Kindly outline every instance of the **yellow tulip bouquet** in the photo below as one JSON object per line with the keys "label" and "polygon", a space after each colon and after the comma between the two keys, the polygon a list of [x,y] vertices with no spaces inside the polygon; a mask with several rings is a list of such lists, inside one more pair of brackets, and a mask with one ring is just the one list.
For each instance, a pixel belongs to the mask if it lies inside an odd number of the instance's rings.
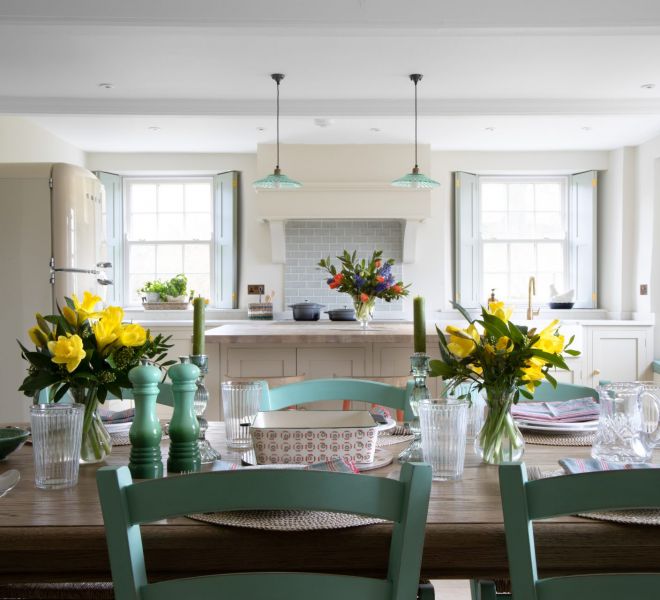
{"label": "yellow tulip bouquet", "polygon": [[158,335],[153,337],[140,324],[123,324],[124,311],[121,307],[110,306],[101,311],[95,311],[101,298],[85,291],[82,302],[74,295],[65,299],[66,305],[58,310],[56,315],[36,315],[36,325],[29,330],[28,334],[36,349],[30,352],[19,340],[23,358],[28,361],[28,373],[19,389],[27,396],[35,398],[47,388],[49,402],[59,402],[68,391],[75,401],[85,404],[81,458],[86,462],[97,462],[110,452],[110,441],[97,413],[98,402],[103,403],[109,394],[122,399],[122,389],[132,387],[127,373],[144,358],[164,368],[175,361],[161,362],[166,356],[169,338]]}
{"label": "yellow tulip bouquet", "polygon": [[545,380],[556,387],[556,381],[549,371],[553,368],[569,370],[562,354],[579,355],[579,351],[570,349],[574,337],[567,341],[559,332],[559,321],[555,320],[542,330],[516,325],[510,321],[512,310],[504,306],[504,302],[491,302],[488,307],[482,307],[481,318],[473,320],[467,311],[455,302],[454,307],[468,320],[468,328],[462,329],[451,325],[446,328],[446,335],[438,329],[439,345],[441,360],[430,360],[430,372],[432,376],[439,376],[448,381],[449,391],[466,382],[472,384],[471,389],[485,390],[488,415],[474,446],[485,462],[497,464],[502,462],[519,460],[522,455],[524,444],[522,437],[510,414],[511,405],[518,402],[520,396],[532,400],[535,389]]}

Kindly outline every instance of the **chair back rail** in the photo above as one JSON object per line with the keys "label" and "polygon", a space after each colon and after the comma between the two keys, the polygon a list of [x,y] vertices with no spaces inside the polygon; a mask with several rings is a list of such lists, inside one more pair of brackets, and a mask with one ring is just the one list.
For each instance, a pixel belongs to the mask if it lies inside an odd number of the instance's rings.
{"label": "chair back rail", "polygon": [[331,400],[343,400],[358,401],[376,404],[403,411],[404,420],[410,420],[414,417],[408,401],[413,383],[409,382],[405,389],[383,383],[366,380],[343,378],[329,378],[303,381],[269,390],[263,396],[260,408],[264,411],[278,410],[300,404]]}
{"label": "chair back rail", "polygon": [[596,390],[590,387],[564,383],[558,383],[555,389],[548,381],[544,381],[536,389],[534,395],[534,400],[550,402],[553,401],[561,401],[591,397],[598,401],[598,394]]}

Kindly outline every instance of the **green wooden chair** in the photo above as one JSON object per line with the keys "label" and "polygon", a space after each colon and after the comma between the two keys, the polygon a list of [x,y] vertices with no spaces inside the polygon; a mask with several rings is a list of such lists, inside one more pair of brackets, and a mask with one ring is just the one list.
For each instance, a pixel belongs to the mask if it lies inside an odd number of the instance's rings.
{"label": "green wooden chair", "polygon": [[265,389],[260,407],[262,411],[278,410],[300,404],[331,400],[343,400],[360,401],[379,405],[403,411],[403,416],[406,421],[412,420],[413,414],[408,401],[413,384],[411,380],[405,389],[383,383],[365,380],[342,378],[321,379],[309,380],[282,386],[274,389]]}
{"label": "green wooden chair", "polygon": [[[499,474],[511,584],[513,598],[531,600],[620,600],[624,598],[656,598],[660,589],[660,573],[606,574],[555,577],[538,579],[532,521],[589,511],[660,507],[660,470],[650,469],[607,471],[555,477],[528,482],[525,464],[500,465]],[[484,600],[495,596],[481,596]]]}
{"label": "green wooden chair", "polygon": [[[168,382],[161,382],[159,385],[159,394],[157,398],[157,403],[165,406],[174,407],[174,401],[172,391],[172,384]],[[45,388],[39,391],[38,402],[40,404],[44,404],[48,403],[48,389]],[[122,399],[125,400],[129,400],[134,398],[132,388],[123,388]],[[63,398],[62,402],[70,398],[67,393]],[[116,397],[109,394],[108,399],[113,399]]]}
{"label": "green wooden chair", "polygon": [[[97,471],[97,482],[105,527],[116,600],[179,600],[186,597],[201,600],[222,598],[248,600],[299,600],[313,598],[317,600],[412,600],[417,594],[431,482],[431,467],[426,464],[403,464],[399,480],[340,473],[300,470],[246,470],[200,473],[133,483],[127,467],[104,467]],[[202,512],[234,510],[273,509],[317,510],[356,513],[394,521],[387,578],[383,579],[316,573],[274,572],[256,572],[213,575],[148,583],[139,525],[170,517]]]}
{"label": "green wooden chair", "polygon": [[555,389],[549,382],[545,381],[536,389],[534,396],[534,400],[543,401],[557,401],[568,400],[591,397],[598,400],[598,394],[596,390],[590,387],[564,383],[558,383]]}

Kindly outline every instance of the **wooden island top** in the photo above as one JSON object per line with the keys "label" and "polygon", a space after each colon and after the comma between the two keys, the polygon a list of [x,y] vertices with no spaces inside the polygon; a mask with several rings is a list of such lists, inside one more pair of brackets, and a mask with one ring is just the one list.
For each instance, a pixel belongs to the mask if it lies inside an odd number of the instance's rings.
{"label": "wooden island top", "polygon": [[[295,343],[303,338],[306,343],[340,343],[340,344],[381,342],[386,343],[412,343],[413,333],[413,322],[400,322],[374,321],[364,331],[357,322],[303,321],[271,321],[226,325],[205,331],[206,342],[225,344],[256,343],[280,344]],[[436,337],[435,323],[427,322],[427,336]]]}

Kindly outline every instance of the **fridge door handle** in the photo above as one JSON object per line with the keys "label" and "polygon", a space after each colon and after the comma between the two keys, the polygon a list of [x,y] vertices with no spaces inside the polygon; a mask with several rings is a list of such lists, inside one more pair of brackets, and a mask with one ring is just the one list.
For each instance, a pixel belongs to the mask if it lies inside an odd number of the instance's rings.
{"label": "fridge door handle", "polygon": [[97,282],[101,285],[107,286],[108,285],[113,285],[113,281],[108,279],[102,278],[97,278]]}
{"label": "fridge door handle", "polygon": [[100,262],[96,264],[96,266],[103,269],[104,268],[112,268],[112,263],[110,262]]}
{"label": "fridge door handle", "polygon": [[51,279],[55,272],[68,272],[88,274],[99,275],[100,271],[97,269],[92,269],[70,268],[56,268],[54,258],[51,258],[49,263],[51,274]]}

